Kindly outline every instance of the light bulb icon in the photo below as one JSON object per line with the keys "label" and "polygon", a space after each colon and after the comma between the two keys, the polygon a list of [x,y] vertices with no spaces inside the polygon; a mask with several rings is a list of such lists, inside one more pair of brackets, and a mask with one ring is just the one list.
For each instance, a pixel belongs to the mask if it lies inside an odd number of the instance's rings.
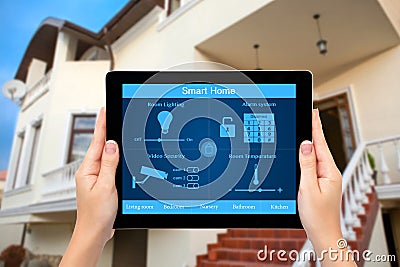
{"label": "light bulb icon", "polygon": [[162,130],[162,134],[167,134],[169,130],[170,125],[173,118],[173,115],[168,111],[161,111],[158,115],[157,117],[160,124]]}

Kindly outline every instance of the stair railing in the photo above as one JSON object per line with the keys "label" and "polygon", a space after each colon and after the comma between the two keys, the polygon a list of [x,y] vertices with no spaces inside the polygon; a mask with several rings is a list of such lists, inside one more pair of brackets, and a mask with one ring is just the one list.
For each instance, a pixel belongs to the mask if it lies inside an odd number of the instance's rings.
{"label": "stair railing", "polygon": [[[342,198],[341,221],[341,228],[344,238],[353,241],[357,239],[354,228],[362,225],[358,215],[365,214],[364,203],[368,203],[368,199],[367,194],[372,192],[372,187],[379,178],[385,185],[393,183],[389,175],[390,171],[386,159],[387,155],[393,152],[394,158],[397,158],[397,169],[400,173],[400,135],[388,137],[360,143],[355,151],[342,176]],[[298,267],[310,267],[310,251],[313,251],[312,243],[307,240],[300,251],[298,260],[292,265]],[[371,152],[373,150],[379,154],[379,173],[381,177],[376,177],[377,172],[372,169],[370,162]],[[384,147],[388,145],[395,150],[384,152]],[[320,266],[319,260],[315,266]]]}

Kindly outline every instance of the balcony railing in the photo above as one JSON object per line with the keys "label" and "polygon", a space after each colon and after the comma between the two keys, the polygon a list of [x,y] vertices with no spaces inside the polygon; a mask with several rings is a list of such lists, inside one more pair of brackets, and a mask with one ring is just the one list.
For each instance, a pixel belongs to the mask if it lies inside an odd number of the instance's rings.
{"label": "balcony railing", "polygon": [[28,90],[23,100],[22,105],[22,110],[26,109],[30,106],[38,99],[47,92],[50,88],[49,84],[51,76],[52,71],[51,70],[45,74],[37,83],[30,88]]}
{"label": "balcony railing", "polygon": [[[365,214],[364,203],[368,203],[368,199],[367,194],[372,192],[373,185],[380,199],[379,187],[393,187],[395,191],[399,184],[393,183],[389,175],[390,172],[385,155],[395,155],[396,168],[400,173],[400,135],[391,137],[384,138],[362,143],[358,146],[343,174],[342,185],[342,198],[341,227],[344,238],[352,241],[356,240],[356,235],[354,228],[362,226],[359,215]],[[302,261],[295,262],[292,266],[303,267],[311,266],[305,255],[310,255],[309,251],[314,249],[308,239],[299,254]],[[379,172],[374,174],[370,164],[369,156],[370,150],[378,151],[379,156],[379,160],[377,165]],[[372,179],[377,173],[381,178],[383,185],[374,186],[376,179]],[[384,151],[383,147],[392,151]],[[315,266],[321,266],[318,261]]]}
{"label": "balcony railing", "polygon": [[47,173],[43,175],[44,177],[44,183],[42,193],[42,202],[50,201],[67,199],[76,197],[75,174],[81,164],[82,160],[78,160],[56,169]]}

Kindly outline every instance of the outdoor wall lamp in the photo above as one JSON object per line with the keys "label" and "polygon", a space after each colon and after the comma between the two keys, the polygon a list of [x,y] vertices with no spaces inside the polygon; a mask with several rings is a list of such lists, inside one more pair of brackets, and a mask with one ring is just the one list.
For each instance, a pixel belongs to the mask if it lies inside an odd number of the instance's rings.
{"label": "outdoor wall lamp", "polygon": [[320,39],[317,43],[317,47],[319,48],[320,54],[325,55],[327,52],[327,41],[322,38],[322,36],[319,22],[320,14],[315,14],[313,17],[316,21],[318,31]]}

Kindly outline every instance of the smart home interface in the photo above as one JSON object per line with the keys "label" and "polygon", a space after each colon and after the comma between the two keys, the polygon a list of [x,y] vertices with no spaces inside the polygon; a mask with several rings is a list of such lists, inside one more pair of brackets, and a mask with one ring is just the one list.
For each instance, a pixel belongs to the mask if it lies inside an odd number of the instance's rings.
{"label": "smart home interface", "polygon": [[122,140],[123,144],[122,167],[122,214],[296,214],[296,84],[209,83],[200,81],[189,83],[122,84],[122,111],[123,121]]}

